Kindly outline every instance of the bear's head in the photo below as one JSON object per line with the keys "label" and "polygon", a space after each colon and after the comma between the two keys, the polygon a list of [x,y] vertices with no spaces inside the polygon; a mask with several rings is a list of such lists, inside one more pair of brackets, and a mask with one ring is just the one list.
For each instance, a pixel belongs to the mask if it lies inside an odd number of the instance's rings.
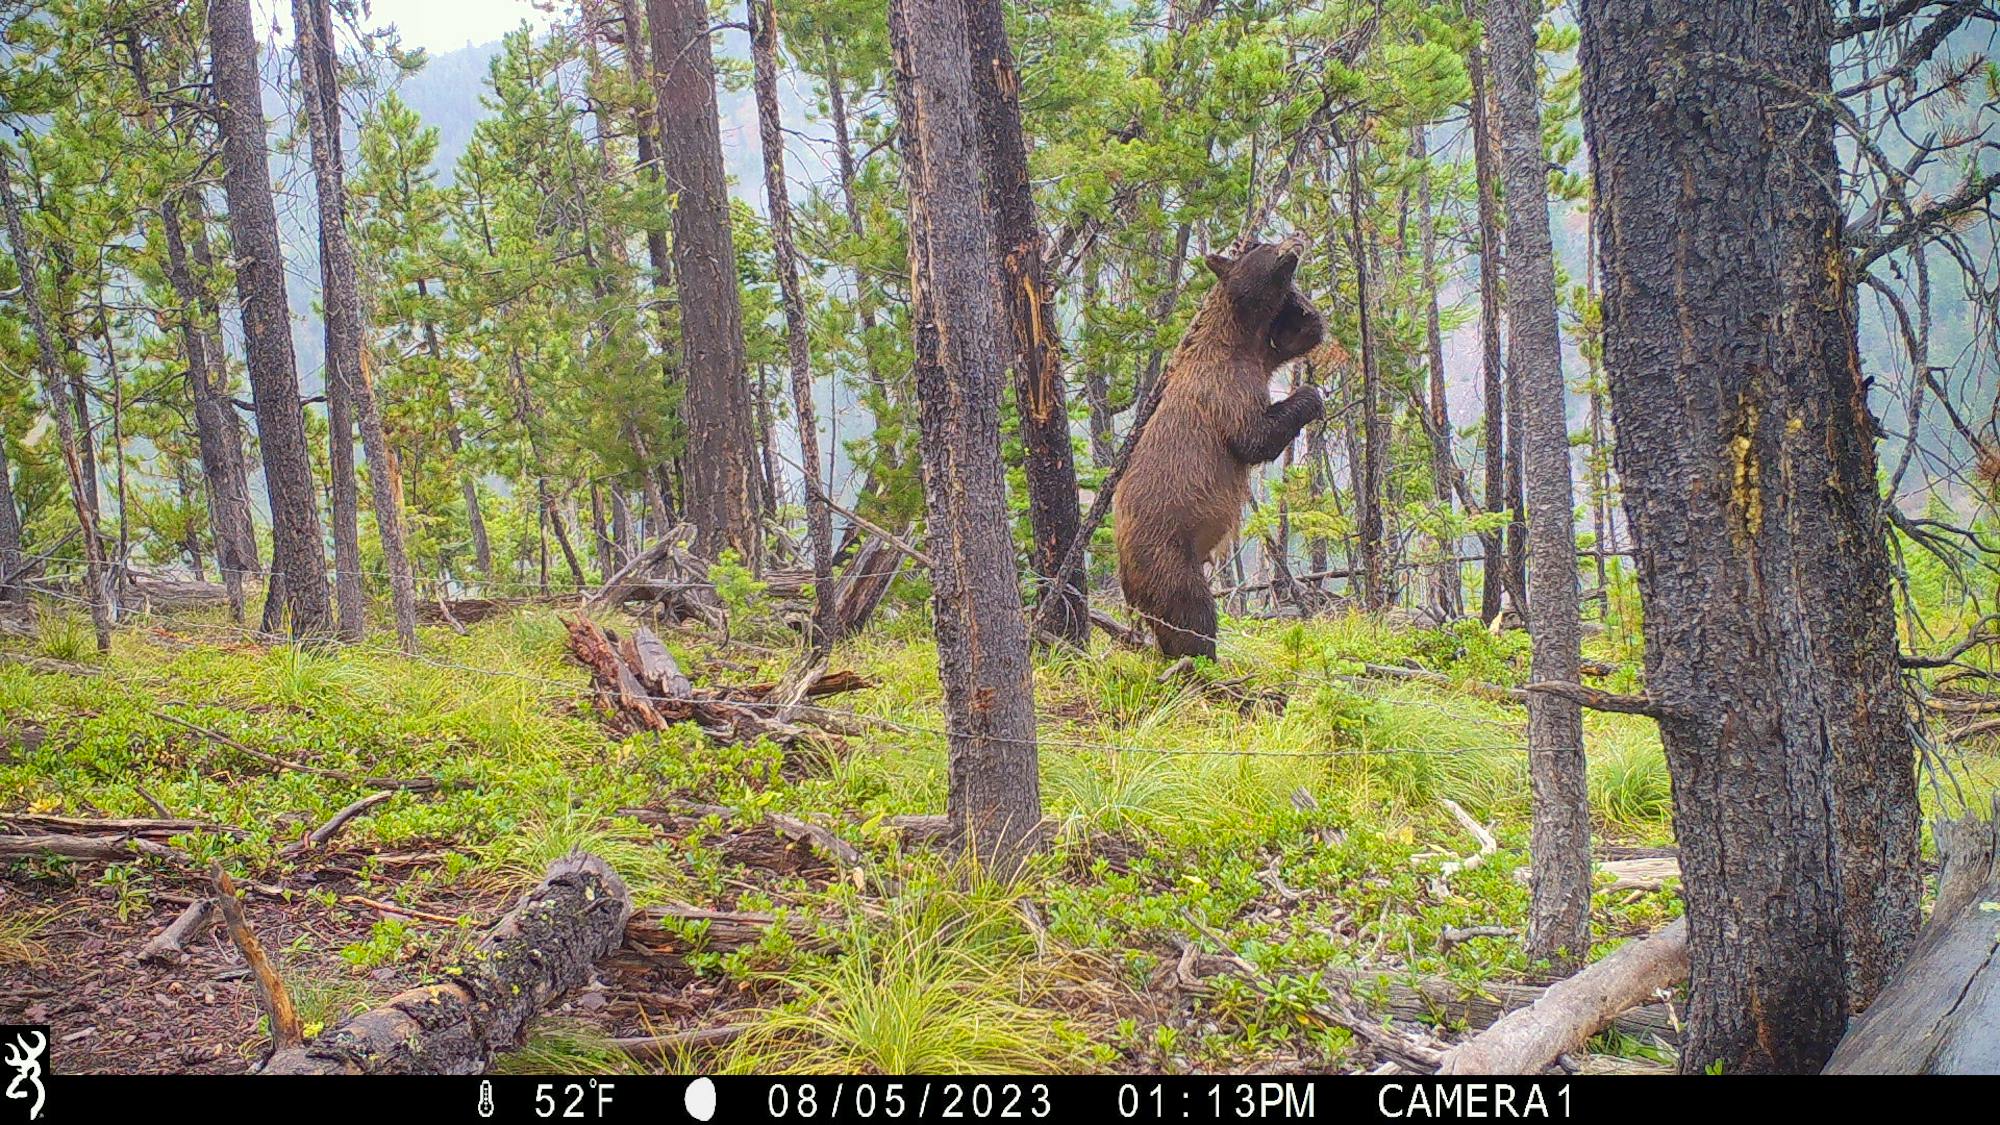
{"label": "bear's head", "polygon": [[1324,326],[1321,316],[1292,282],[1306,242],[1303,236],[1295,234],[1277,243],[1254,243],[1233,257],[1222,253],[1208,253],[1205,262],[1218,279],[1218,291],[1241,338],[1257,342],[1264,348],[1267,363],[1271,368],[1309,352],[1322,341]]}

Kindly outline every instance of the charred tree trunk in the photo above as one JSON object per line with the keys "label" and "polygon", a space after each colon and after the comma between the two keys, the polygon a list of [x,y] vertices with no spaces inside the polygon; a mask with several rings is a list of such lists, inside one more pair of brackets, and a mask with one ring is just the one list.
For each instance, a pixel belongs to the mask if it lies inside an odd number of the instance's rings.
{"label": "charred tree trunk", "polygon": [[1013,343],[1014,378],[1033,547],[1031,562],[1041,601],[1057,600],[1052,612],[1037,611],[1037,619],[1057,639],[1082,648],[1090,630],[1083,573],[1079,568],[1060,589],[1052,580],[1079,528],[1078,488],[1052,291],[1043,259],[1043,232],[1035,214],[1019,100],[1019,84],[1000,0],[965,0],[971,44],[971,76],[987,176],[988,206],[996,231],[1002,300]]}
{"label": "charred tree trunk", "polygon": [[[329,433],[327,455],[328,509],[333,545],[333,594],[336,635],[346,641],[360,641],[367,635],[367,603],[359,540],[359,484],[354,457],[354,431],[351,383],[340,370],[333,314],[328,310],[323,317],[322,377]],[[330,257],[323,232],[319,244],[323,292],[330,267]]]}
{"label": "charred tree trunk", "polygon": [[[1466,48],[1477,194],[1479,242],[1480,321],[1484,431],[1484,510],[1497,513],[1506,509],[1506,443],[1509,437],[1505,420],[1500,332],[1502,267],[1501,231],[1497,190],[1500,174],[1496,166],[1484,69],[1484,44],[1475,41]],[[1507,588],[1503,533],[1497,530],[1481,534],[1483,554],[1481,617],[1489,625],[1499,616]]]}
{"label": "charred tree trunk", "polygon": [[791,232],[791,216],[786,183],[777,91],[777,32],[772,0],[750,0],[749,9],[755,72],[755,82],[767,200],[782,297],[793,403],[798,434],[814,575],[815,605],[814,651],[824,653],[830,649],[836,634],[837,590],[833,581],[831,513],[821,470],[817,420],[813,396],[805,305]]}
{"label": "charred tree trunk", "polygon": [[[1772,11],[1713,0],[1631,5],[1595,0],[1581,4],[1583,101],[1604,284],[1605,358],[1622,483],[1645,608],[1646,688],[1660,704],[1691,927],[1691,995],[1684,1070],[1813,1071],[1828,1058],[1853,1007],[1867,1003],[1912,946],[1921,888],[1913,750],[1901,697],[1884,512],[1877,490],[1874,439],[1849,303],[1830,89],[1830,9],[1813,3]],[[1661,85],[1662,64],[1691,68],[1698,81]]]}
{"label": "charred tree trunk", "polygon": [[[293,0],[292,4],[312,152],[322,250],[323,303],[327,311],[329,384],[340,382],[355,413],[368,466],[371,501],[388,578],[399,643],[404,652],[416,652],[414,581],[406,549],[396,472],[367,369],[354,257],[347,229],[344,165],[340,139],[340,113],[329,0]],[[336,429],[334,440],[346,444],[349,436]]]}
{"label": "charred tree trunk", "polygon": [[325,631],[328,613],[321,526],[302,418],[284,282],[284,268],[271,191],[256,44],[247,0],[215,0],[210,9],[209,29],[223,153],[225,191],[228,202],[246,350],[274,526],[274,570],[282,574],[282,587],[274,580],[269,597],[281,592],[291,612],[293,635],[304,638]]}
{"label": "charred tree trunk", "polygon": [[707,7],[701,0],[648,0],[662,164],[675,194],[671,250],[680,303],[687,437],[684,510],[696,529],[695,552],[710,559],[731,548],[752,568],[759,566],[761,538],[755,516],[756,469],[738,284],[721,145]]}
{"label": "charred tree trunk", "polygon": [[963,0],[894,0],[890,15],[896,86],[909,185],[911,281],[920,429],[941,676],[950,728],[948,811],[954,833],[968,851],[1008,876],[1035,845],[1041,818],[1028,638],[1008,517],[999,435],[999,399],[1005,380],[993,226],[982,187],[985,170],[975,127],[967,16]]}
{"label": "charred tree trunk", "polygon": [[[60,450],[80,530],[86,565],[87,598],[98,651],[109,651],[112,619],[103,546],[86,488],[87,470],[79,448],[79,430],[72,414],[61,362],[40,294],[41,280],[35,247],[29,242],[11,180],[10,159],[0,150],[0,202],[19,278],[19,298],[25,307],[52,415],[56,421]],[[6,499],[11,518],[13,501],[10,487]],[[18,552],[18,527],[14,535]]]}
{"label": "charred tree trunk", "polygon": [[[1523,424],[1516,443],[1527,463],[1530,547],[1534,564],[1530,576],[1531,675],[1538,682],[1578,683],[1580,630],[1571,469],[1547,188],[1547,163],[1542,142],[1536,27],[1541,10],[1538,0],[1488,0],[1487,17],[1501,129],[1509,246],[1509,358]],[[1580,707],[1573,699],[1537,691],[1527,700],[1530,777],[1533,795],[1531,903],[1527,955],[1567,972],[1588,957],[1590,941],[1590,822]]]}

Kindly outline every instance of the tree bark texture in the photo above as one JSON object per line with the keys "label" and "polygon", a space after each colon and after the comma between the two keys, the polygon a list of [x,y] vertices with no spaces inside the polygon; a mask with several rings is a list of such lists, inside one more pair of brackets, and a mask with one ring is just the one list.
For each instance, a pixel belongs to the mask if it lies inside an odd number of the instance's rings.
{"label": "tree bark texture", "polygon": [[750,395],[745,366],[743,329],[720,135],[707,6],[699,0],[647,0],[663,171],[674,193],[672,255],[680,302],[687,436],[684,513],[696,527],[695,553],[712,559],[733,548],[746,566],[758,566],[760,537],[754,516],[756,477]]}
{"label": "tree bark texture", "polygon": [[[1488,0],[1487,24],[1498,105],[1507,208],[1509,358],[1522,426],[1515,440],[1525,462],[1530,544],[1531,666],[1534,681],[1578,682],[1580,631],[1571,470],[1547,187],[1547,163],[1542,144],[1536,29],[1540,0]],[[1573,699],[1538,691],[1528,696],[1530,777],[1533,796],[1531,844],[1533,878],[1527,956],[1567,971],[1588,956],[1590,933],[1590,820],[1580,707]]]}
{"label": "tree bark texture", "polygon": [[1009,875],[1034,843],[1041,817],[1028,637],[1008,516],[999,437],[999,400],[1006,379],[993,224],[986,208],[985,169],[975,125],[966,6],[962,0],[895,0],[889,15],[911,208],[910,249],[920,434],[936,631],[950,735],[948,810],[955,835],[981,862]]}
{"label": "tree bark texture", "polygon": [[[370,495],[389,583],[399,645],[406,652],[416,652],[414,583],[405,543],[400,498],[387,439],[367,368],[355,263],[347,222],[338,90],[329,0],[293,0],[293,12],[311,143],[322,248],[322,302],[326,312],[329,343],[326,366],[330,381],[340,381],[358,422],[369,473]],[[350,441],[347,435],[336,430],[334,441]]]}
{"label": "tree bark texture", "polygon": [[291,612],[292,632],[300,638],[322,633],[327,627],[328,609],[322,531],[304,430],[284,285],[284,268],[271,189],[256,47],[247,0],[213,0],[209,22],[214,84],[222,142],[225,192],[228,203],[244,337],[274,529],[274,570],[282,574],[282,587],[274,580],[273,595],[280,589]]}
{"label": "tree bark texture", "polygon": [[1920,893],[1914,759],[1899,682],[1889,564],[1873,437],[1848,297],[1832,116],[1803,92],[1829,90],[1829,9],[1813,4],[1769,10],[1714,0],[1645,4],[1591,0],[1581,5],[1584,121],[1596,185],[1607,370],[1622,485],[1645,609],[1646,687],[1666,710],[1660,726],[1672,776],[1691,940],[1691,996],[1685,1070],[1814,1071],[1828,1058],[1852,1007],[1867,1003],[1912,946]]}
{"label": "tree bark texture", "polygon": [[[1481,378],[1484,425],[1484,508],[1488,513],[1506,510],[1506,442],[1509,437],[1505,421],[1501,341],[1502,237],[1497,189],[1501,174],[1495,159],[1485,73],[1484,42],[1474,41],[1466,50],[1477,195],[1480,300]],[[1503,535],[1498,529],[1481,535],[1483,554],[1481,618],[1490,625],[1500,614],[1507,587]]]}
{"label": "tree bark texture", "polygon": [[1362,229],[1367,204],[1360,167],[1363,149],[1359,143],[1348,145],[1348,182],[1360,353],[1359,416],[1354,432],[1359,436],[1359,455],[1352,466],[1353,491],[1355,496],[1360,604],[1365,611],[1379,610],[1385,606],[1383,487],[1387,457],[1387,436],[1381,413],[1380,381],[1373,327],[1373,291]]}
{"label": "tree bark texture", "polygon": [[1079,647],[1087,642],[1089,630],[1084,572],[1078,569],[1060,589],[1052,581],[1079,526],[1078,490],[1053,292],[1043,260],[1043,233],[1035,213],[1019,99],[1019,83],[1000,0],[965,0],[971,44],[972,82],[987,173],[988,202],[996,232],[1002,301],[1013,344],[1014,379],[1033,548],[1030,559],[1041,601],[1057,600],[1053,613],[1036,613],[1051,635]]}

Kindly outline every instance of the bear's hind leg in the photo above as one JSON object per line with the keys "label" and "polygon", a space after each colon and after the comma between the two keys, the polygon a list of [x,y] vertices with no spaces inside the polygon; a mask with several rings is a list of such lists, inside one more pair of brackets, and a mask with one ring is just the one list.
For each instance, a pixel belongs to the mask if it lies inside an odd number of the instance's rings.
{"label": "bear's hind leg", "polygon": [[1153,575],[1159,600],[1147,610],[1146,620],[1156,636],[1161,653],[1167,657],[1198,656],[1213,660],[1216,656],[1217,618],[1216,604],[1199,564],[1186,564],[1174,568],[1174,577],[1168,580],[1164,574]]}

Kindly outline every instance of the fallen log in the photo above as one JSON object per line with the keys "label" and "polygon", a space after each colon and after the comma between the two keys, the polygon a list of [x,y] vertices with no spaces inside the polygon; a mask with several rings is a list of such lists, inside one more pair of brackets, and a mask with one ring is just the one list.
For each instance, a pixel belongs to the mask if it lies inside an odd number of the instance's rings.
{"label": "fallen log", "polygon": [[673,529],[609,577],[599,591],[585,600],[585,611],[596,613],[615,608],[628,601],[642,599],[659,603],[670,620],[696,620],[717,629],[725,622],[726,610],[707,577],[707,564],[687,551],[681,544],[692,535],[692,527],[684,524]]}
{"label": "fallen log", "polygon": [[481,938],[470,955],[446,973],[446,982],[410,990],[337,1026],[302,1047],[277,1052],[261,1070],[267,1074],[477,1074],[486,1070],[495,1055],[518,1044],[528,1023],[553,999],[589,981],[597,961],[621,943],[632,908],[629,892],[614,871],[596,856],[576,852],[553,863],[541,884],[531,890]]}
{"label": "fallen log", "polygon": [[187,819],[161,818],[92,818],[21,812],[17,813],[0,813],[0,826],[10,827],[22,833],[41,832],[86,835],[128,835],[163,840],[175,835],[203,832],[241,837],[248,836],[247,830],[233,826]]}
{"label": "fallen log", "polygon": [[1971,814],[1933,826],[1943,862],[1935,908],[1911,955],[1873,1004],[1852,1023],[1822,1073],[1830,1074],[2000,1074],[2000,803],[1996,796],[1990,819]]}
{"label": "fallen log", "polygon": [[908,552],[883,536],[869,538],[856,556],[841,580],[835,608],[835,641],[858,634],[870,619],[903,567]]}
{"label": "fallen log", "polygon": [[161,965],[177,965],[186,959],[186,943],[212,923],[216,916],[216,899],[204,897],[196,899],[185,907],[172,923],[146,943],[135,956],[141,963]]}
{"label": "fallen log", "polygon": [[89,836],[65,834],[41,834],[37,835],[0,835],[0,858],[38,857],[51,855],[69,859],[126,862],[143,855],[185,864],[185,855],[169,847],[144,838],[124,836]]}
{"label": "fallen log", "polygon": [[1575,1050],[1622,1013],[1650,999],[1658,991],[1684,979],[1688,971],[1687,922],[1682,917],[1648,938],[1628,942],[1609,956],[1550,986],[1534,1004],[1503,1016],[1483,1032],[1447,1051],[1438,1068],[1438,1074],[1539,1074],[1561,1055]]}

